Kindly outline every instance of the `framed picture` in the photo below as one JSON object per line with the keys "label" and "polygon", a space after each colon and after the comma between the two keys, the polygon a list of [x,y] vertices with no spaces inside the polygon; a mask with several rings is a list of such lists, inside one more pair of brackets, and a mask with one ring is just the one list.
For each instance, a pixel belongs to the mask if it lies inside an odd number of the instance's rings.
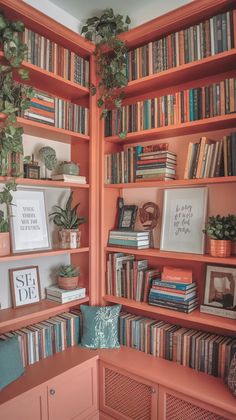
{"label": "framed picture", "polygon": [[38,266],[31,266],[29,267],[23,267],[19,268],[9,269],[10,283],[11,291],[13,306],[14,308],[31,304],[38,302],[41,300],[40,282]]}
{"label": "framed picture", "polygon": [[161,234],[160,250],[190,253],[204,254],[204,250],[205,236],[202,231],[205,226],[207,206],[207,201],[208,189],[204,187],[202,188],[194,188],[166,189],[164,192],[163,215]]}
{"label": "framed picture", "polygon": [[118,229],[121,230],[125,230],[129,231],[134,229],[135,222],[138,208],[136,205],[124,205],[119,209],[118,224]]}
{"label": "framed picture", "polygon": [[45,205],[45,196],[43,190],[25,189],[19,189],[13,193],[12,191],[14,205],[10,206],[10,225],[12,248],[13,253],[50,249],[50,242],[48,230],[48,218]]}
{"label": "framed picture", "polygon": [[208,265],[207,268],[205,285],[204,302],[205,305],[209,305],[213,307],[231,310],[236,310],[236,268],[229,267],[213,266]]}

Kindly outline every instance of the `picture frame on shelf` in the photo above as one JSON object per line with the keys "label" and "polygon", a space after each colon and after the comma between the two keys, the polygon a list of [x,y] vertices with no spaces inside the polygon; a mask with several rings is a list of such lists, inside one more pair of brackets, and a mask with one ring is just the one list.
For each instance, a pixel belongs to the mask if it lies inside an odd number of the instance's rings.
{"label": "picture frame on shelf", "polygon": [[236,319],[236,268],[231,267],[227,267],[207,265],[205,284],[204,299],[204,305],[201,305],[201,311],[215,315]]}
{"label": "picture frame on shelf", "polygon": [[40,284],[39,271],[38,266],[27,266],[29,267],[24,267],[9,269],[10,286],[13,306],[15,308],[20,307],[39,302],[41,299],[41,293]]}
{"label": "picture frame on shelf", "polygon": [[134,228],[135,223],[137,214],[138,206],[134,205],[124,205],[119,209],[118,220],[118,228],[119,230],[123,230],[132,231]]}
{"label": "picture frame on shelf", "polygon": [[14,253],[27,252],[31,252],[39,250],[47,250],[51,249],[50,238],[48,228],[48,214],[46,210],[45,194],[43,189],[28,189],[18,188],[17,191],[12,192],[13,199],[12,204],[10,207],[10,227],[12,251]]}
{"label": "picture frame on shelf", "polygon": [[206,187],[202,187],[200,188],[184,188],[168,189],[164,190],[163,215],[162,222],[160,248],[162,250],[176,252],[203,254],[205,246],[205,239],[202,231],[205,225],[207,208],[208,188]]}

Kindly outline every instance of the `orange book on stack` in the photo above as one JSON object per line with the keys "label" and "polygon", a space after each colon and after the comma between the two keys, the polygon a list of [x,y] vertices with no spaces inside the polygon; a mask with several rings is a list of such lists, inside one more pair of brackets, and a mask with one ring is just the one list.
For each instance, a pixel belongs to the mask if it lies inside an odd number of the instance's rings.
{"label": "orange book on stack", "polygon": [[192,275],[192,270],[187,268],[183,268],[168,266],[164,266],[162,271],[161,280],[164,281],[182,283],[192,283],[193,280]]}

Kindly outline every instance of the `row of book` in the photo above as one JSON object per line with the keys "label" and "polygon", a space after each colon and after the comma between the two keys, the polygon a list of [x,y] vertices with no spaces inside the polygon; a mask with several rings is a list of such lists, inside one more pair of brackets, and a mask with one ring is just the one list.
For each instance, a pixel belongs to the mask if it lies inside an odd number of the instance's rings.
{"label": "row of book", "polygon": [[189,143],[184,176],[185,179],[217,177],[222,176],[236,176],[236,131],[228,136],[224,136],[223,139],[216,141],[210,139],[206,137],[201,137],[200,141],[196,143],[191,142]]}
{"label": "row of book", "polygon": [[35,363],[42,359],[64,350],[79,343],[81,336],[81,313],[75,309],[73,311],[64,313],[53,317],[47,320],[10,332],[0,335],[0,340],[6,340],[12,337],[17,336],[19,343],[22,360],[24,366],[30,365]]}
{"label": "row of book", "polygon": [[27,28],[26,27],[23,36],[23,42],[27,45],[28,49],[25,59],[30,63],[64,78],[71,81],[87,87],[89,86],[89,61],[84,59],[73,52],[35,32]]}
{"label": "row of book", "polygon": [[58,98],[52,96],[46,93],[35,90],[34,92],[34,96],[31,100],[31,104],[29,109],[22,111],[22,116],[33,121],[76,132],[83,134],[88,135],[89,131],[89,109]]}
{"label": "row of book", "polygon": [[124,106],[119,110],[115,109],[109,111],[106,121],[105,134],[107,136],[117,135],[121,132],[134,132],[166,126],[179,124],[193,121],[232,113],[236,112],[236,78],[230,78],[208,86],[191,89],[160,97],[142,101],[129,105]]}
{"label": "row of book", "polygon": [[119,332],[120,344],[139,350],[157,357],[163,358],[205,373],[218,377],[226,378],[231,360],[236,350],[236,338],[224,336],[171,324],[164,321],[155,320],[138,315],[122,312],[119,318]]}
{"label": "row of book", "polygon": [[104,173],[105,177],[105,183],[108,184],[127,183],[132,182],[150,180],[164,180],[175,179],[176,171],[176,154],[168,150],[168,144],[166,143],[153,144],[155,145],[143,146],[139,145],[134,147],[129,146],[124,150],[114,153],[105,155],[105,169]]}
{"label": "row of book", "polygon": [[220,14],[183,30],[170,34],[167,36],[130,51],[127,55],[126,66],[126,73],[129,81],[143,77],[175,67],[211,56],[234,48],[234,39],[233,16],[233,10]]}
{"label": "row of book", "polygon": [[148,302],[149,293],[153,279],[160,277],[160,271],[158,268],[152,269],[148,267],[148,260],[135,260],[135,256],[119,252],[121,253],[112,253],[108,254],[106,276],[106,294],[119,297],[123,297],[141,302]]}

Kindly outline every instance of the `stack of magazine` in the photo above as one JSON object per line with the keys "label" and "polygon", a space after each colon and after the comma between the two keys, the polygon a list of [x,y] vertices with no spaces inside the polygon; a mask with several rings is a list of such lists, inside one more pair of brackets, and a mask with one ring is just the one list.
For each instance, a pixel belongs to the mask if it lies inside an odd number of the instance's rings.
{"label": "stack of magazine", "polygon": [[55,285],[56,286],[51,286],[46,288],[46,297],[48,300],[52,300],[61,303],[61,304],[80,299],[84,298],[86,294],[86,289],[82,287],[77,287],[76,289],[70,290],[66,290],[62,289]]}

